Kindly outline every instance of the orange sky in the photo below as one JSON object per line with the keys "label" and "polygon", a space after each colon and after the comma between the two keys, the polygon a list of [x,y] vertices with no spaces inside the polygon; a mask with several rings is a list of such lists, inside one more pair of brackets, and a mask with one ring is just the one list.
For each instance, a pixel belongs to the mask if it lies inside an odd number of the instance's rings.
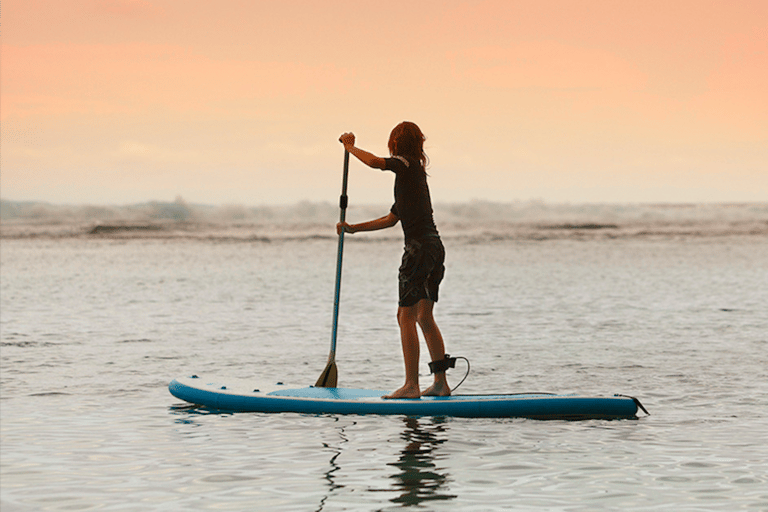
{"label": "orange sky", "polygon": [[[416,121],[427,135],[433,201],[544,199],[553,202],[627,202],[767,201],[768,192],[768,1],[643,0],[353,1],[67,0],[5,0],[2,4],[2,51],[0,90],[2,137],[0,193],[4,199],[99,204],[184,199],[190,202],[247,204],[337,201],[343,152],[336,140],[343,131],[354,130],[361,146],[383,156],[389,129],[404,119]],[[351,202],[384,203],[391,201],[392,176],[353,163],[349,191]]]}

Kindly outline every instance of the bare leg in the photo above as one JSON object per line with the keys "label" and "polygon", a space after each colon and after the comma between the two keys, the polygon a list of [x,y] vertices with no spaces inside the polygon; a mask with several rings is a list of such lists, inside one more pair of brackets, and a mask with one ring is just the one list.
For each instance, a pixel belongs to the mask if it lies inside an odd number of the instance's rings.
{"label": "bare leg", "polygon": [[418,398],[421,396],[419,384],[418,366],[419,358],[419,341],[417,329],[417,306],[412,306],[408,307],[399,307],[398,312],[398,322],[400,327],[401,339],[405,365],[405,384],[399,389],[388,395],[386,395],[382,398]]}
{"label": "bare leg", "polygon": [[[430,353],[431,360],[436,361],[443,360],[445,356],[444,342],[440,331],[434,319],[433,313],[434,301],[427,299],[423,299],[416,304],[417,322],[421,329]],[[434,383],[422,393],[422,396],[449,396],[451,391],[447,381],[445,372],[434,373]]]}

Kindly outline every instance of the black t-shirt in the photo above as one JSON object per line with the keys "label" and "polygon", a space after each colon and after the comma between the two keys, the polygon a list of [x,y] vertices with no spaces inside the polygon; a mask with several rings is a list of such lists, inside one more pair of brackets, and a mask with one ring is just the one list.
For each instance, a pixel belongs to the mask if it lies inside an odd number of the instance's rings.
{"label": "black t-shirt", "polygon": [[390,211],[400,219],[406,241],[423,238],[427,236],[437,236],[438,232],[433,219],[433,213],[426,173],[420,162],[414,159],[399,156],[385,159],[385,169],[394,172],[396,176],[394,190],[395,202]]}

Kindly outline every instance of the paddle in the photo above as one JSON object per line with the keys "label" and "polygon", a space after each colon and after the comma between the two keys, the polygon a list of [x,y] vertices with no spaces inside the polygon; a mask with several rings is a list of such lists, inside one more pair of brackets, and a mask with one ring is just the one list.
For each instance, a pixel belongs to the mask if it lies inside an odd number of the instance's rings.
{"label": "paddle", "polygon": [[[335,288],[333,319],[331,346],[327,364],[314,386],[317,387],[337,387],[337,368],[335,360],[340,295],[344,231],[343,229],[339,234],[337,256],[337,266]],[[340,200],[340,222],[344,222],[346,209],[348,203],[347,190],[347,184],[349,161],[349,153],[345,149],[342,189]]]}

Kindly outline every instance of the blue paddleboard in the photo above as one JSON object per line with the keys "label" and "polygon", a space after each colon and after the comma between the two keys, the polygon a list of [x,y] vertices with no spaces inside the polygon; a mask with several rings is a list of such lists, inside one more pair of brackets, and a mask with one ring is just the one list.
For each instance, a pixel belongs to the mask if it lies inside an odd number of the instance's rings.
{"label": "blue paddleboard", "polygon": [[537,419],[635,419],[640,404],[635,398],[624,396],[600,397],[535,393],[523,394],[457,395],[446,397],[423,397],[419,399],[385,399],[381,398],[387,391],[362,389],[313,387],[295,388],[283,385],[262,386],[240,382],[223,383],[193,376],[173,380],[169,386],[170,393],[176,397],[187,402],[217,410],[240,412],[259,412],[272,413],[388,415],[473,417],[515,417]]}

